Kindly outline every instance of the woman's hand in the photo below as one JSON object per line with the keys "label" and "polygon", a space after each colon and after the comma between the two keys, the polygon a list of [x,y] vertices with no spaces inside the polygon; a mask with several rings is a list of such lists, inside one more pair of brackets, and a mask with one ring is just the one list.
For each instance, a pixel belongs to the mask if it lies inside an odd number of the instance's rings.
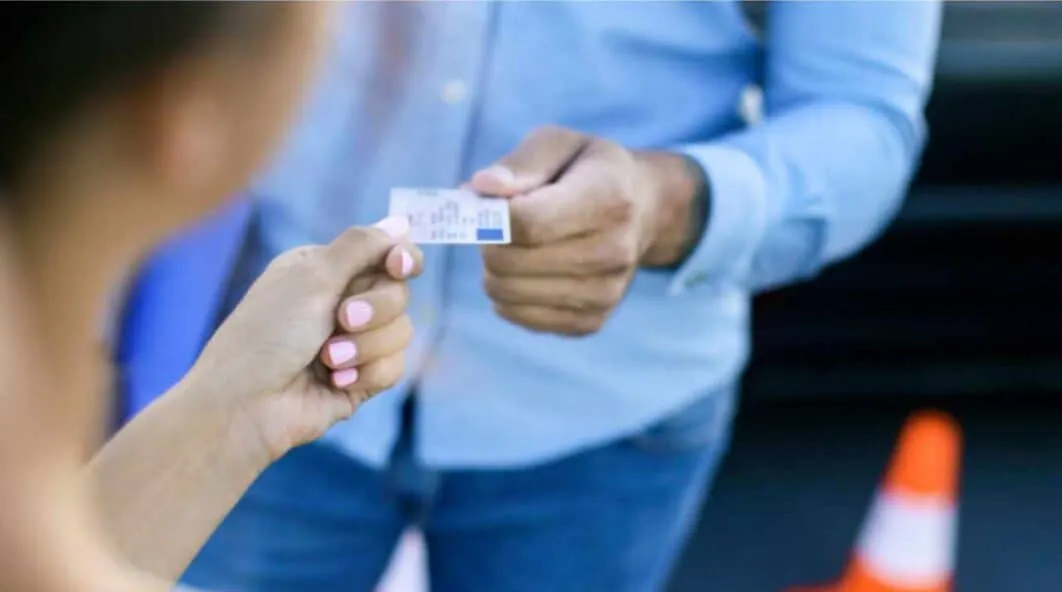
{"label": "woman's hand", "polygon": [[404,281],[419,274],[423,254],[413,245],[403,240],[409,229],[405,218],[388,218],[373,227],[351,227],[329,245],[301,247],[280,255],[270,265],[215,334],[186,380],[198,391],[223,399],[227,411],[235,411],[237,437],[260,438],[272,458],[277,458],[292,447],[316,439],[338,421],[348,418],[364,400],[396,383],[404,373],[404,350],[412,338],[412,325],[405,312],[409,293]]}

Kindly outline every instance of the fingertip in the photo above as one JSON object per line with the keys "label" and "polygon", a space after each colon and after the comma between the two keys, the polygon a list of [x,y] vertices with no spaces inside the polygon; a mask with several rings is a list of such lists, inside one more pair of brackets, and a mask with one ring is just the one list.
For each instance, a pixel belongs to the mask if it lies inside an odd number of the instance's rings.
{"label": "fingertip", "polygon": [[513,171],[505,166],[496,164],[488,167],[477,172],[474,177],[479,177],[483,179],[488,179],[503,185],[511,185],[515,183],[516,177]]}
{"label": "fingertip", "polygon": [[415,248],[408,245],[399,245],[390,252],[387,259],[386,265],[388,272],[394,279],[399,280],[409,279],[418,275],[421,269],[420,261],[421,257]]}
{"label": "fingertip", "polygon": [[403,277],[408,277],[412,272],[414,264],[413,257],[405,250],[400,251],[400,272]]}
{"label": "fingertip", "polygon": [[405,237],[410,232],[410,226],[408,217],[400,215],[385,217],[373,226],[383,231],[393,239],[399,239]]}
{"label": "fingertip", "polygon": [[326,344],[321,356],[321,361],[327,366],[334,369],[339,368],[353,360],[357,354],[357,347],[352,341],[345,339],[336,339]]}
{"label": "fingertip", "polygon": [[332,380],[335,387],[342,389],[350,386],[357,382],[359,375],[357,368],[351,368],[335,371],[332,374]]}
{"label": "fingertip", "polygon": [[509,168],[499,165],[493,165],[475,173],[472,177],[469,184],[472,190],[485,195],[506,196],[515,193],[516,176]]}
{"label": "fingertip", "polygon": [[374,310],[372,306],[368,301],[355,298],[351,298],[346,301],[342,307],[340,317],[341,324],[348,330],[354,331],[362,328],[369,324],[374,315]]}

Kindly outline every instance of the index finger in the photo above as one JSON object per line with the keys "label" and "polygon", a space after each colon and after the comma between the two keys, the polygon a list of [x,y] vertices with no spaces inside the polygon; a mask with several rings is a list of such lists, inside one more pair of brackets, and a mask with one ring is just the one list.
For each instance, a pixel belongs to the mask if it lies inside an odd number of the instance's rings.
{"label": "index finger", "polygon": [[594,233],[609,226],[620,206],[624,206],[617,179],[624,172],[616,170],[619,165],[611,149],[595,144],[588,148],[584,153],[556,182],[527,194],[510,198],[512,243],[528,246],[535,246]]}
{"label": "index finger", "polygon": [[391,248],[384,257],[381,270],[371,269],[366,273],[359,274],[350,279],[344,291],[348,294],[362,292],[372,288],[382,279],[409,280],[418,276],[423,268],[423,252],[414,244],[406,239]]}
{"label": "index finger", "polygon": [[416,245],[406,240],[392,248],[385,258],[384,268],[391,277],[397,280],[408,280],[417,277],[423,269],[423,253]]}
{"label": "index finger", "polygon": [[407,236],[409,231],[408,219],[403,216],[392,216],[380,221],[372,227],[349,227],[323,249],[322,254],[330,278],[343,285],[368,271],[381,268],[387,255],[391,252],[392,247]]}

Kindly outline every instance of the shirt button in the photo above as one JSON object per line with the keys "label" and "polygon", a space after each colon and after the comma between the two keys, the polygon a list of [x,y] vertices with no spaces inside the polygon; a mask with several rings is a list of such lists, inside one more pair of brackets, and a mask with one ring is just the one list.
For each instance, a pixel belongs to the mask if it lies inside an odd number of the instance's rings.
{"label": "shirt button", "polygon": [[752,126],[761,122],[763,118],[763,93],[761,88],[756,85],[748,85],[743,90],[739,98],[738,111],[739,116],[744,120],[747,125]]}
{"label": "shirt button", "polygon": [[462,80],[454,79],[446,82],[442,88],[441,97],[443,101],[449,104],[456,104],[465,100],[468,94],[468,89],[466,84]]}

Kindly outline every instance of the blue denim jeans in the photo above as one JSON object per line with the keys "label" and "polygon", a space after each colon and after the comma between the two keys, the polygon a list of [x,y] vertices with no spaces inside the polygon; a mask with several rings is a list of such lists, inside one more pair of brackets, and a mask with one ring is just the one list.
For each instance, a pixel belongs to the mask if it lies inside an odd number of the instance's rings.
{"label": "blue denim jeans", "polygon": [[426,534],[431,592],[648,592],[662,590],[698,514],[703,498],[728,442],[734,398],[733,388],[703,398],[674,416],[637,435],[541,465],[507,470],[428,470],[416,463],[406,428],[386,470],[374,470],[320,443],[295,449],[266,471],[248,491],[186,573],[185,583],[208,590],[248,592],[371,592],[385,569],[397,540],[406,526],[414,523]]}

